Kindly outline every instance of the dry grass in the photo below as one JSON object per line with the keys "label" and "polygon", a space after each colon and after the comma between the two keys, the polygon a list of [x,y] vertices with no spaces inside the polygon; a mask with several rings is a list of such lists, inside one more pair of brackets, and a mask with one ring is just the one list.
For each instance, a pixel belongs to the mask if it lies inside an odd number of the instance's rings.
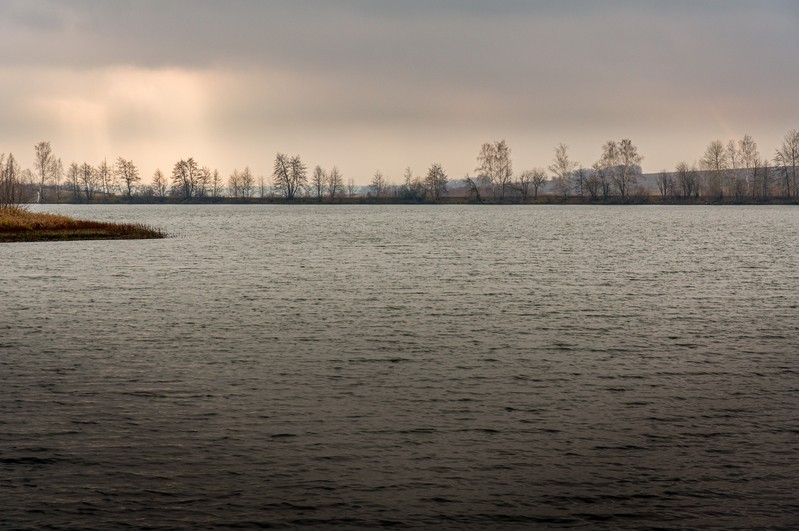
{"label": "dry grass", "polygon": [[111,239],[138,239],[161,238],[166,236],[162,231],[140,224],[126,224],[77,220],[64,216],[42,213],[33,213],[17,208],[1,208],[0,213],[0,242],[24,242],[70,240]]}

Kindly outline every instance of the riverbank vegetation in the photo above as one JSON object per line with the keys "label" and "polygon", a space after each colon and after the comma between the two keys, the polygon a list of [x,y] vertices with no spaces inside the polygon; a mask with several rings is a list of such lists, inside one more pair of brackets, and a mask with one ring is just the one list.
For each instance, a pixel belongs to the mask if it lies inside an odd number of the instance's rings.
{"label": "riverbank vegetation", "polygon": [[142,225],[78,220],[63,216],[45,213],[33,213],[20,208],[7,206],[0,209],[0,242],[22,242],[99,239],[141,239],[162,238],[166,235],[159,230]]}
{"label": "riverbank vegetation", "polygon": [[368,184],[356,185],[353,177],[345,178],[337,166],[327,169],[317,165],[311,171],[300,155],[276,154],[270,175],[257,174],[249,168],[233,169],[226,179],[219,171],[200,164],[191,156],[172,165],[171,176],[156,168],[148,184],[144,183],[139,169],[133,161],[120,157],[111,165],[105,159],[96,165],[73,162],[66,166],[55,155],[49,142],[40,142],[34,148],[35,160],[33,169],[21,170],[13,155],[0,156],[0,206],[29,202],[74,203],[192,203],[215,202],[244,203],[572,203],[641,203],[720,204],[799,203],[799,131],[791,130],[771,157],[761,155],[757,144],[750,135],[724,142],[717,140],[711,142],[696,163],[678,162],[673,169],[646,175],[642,173],[641,164],[644,159],[631,139],[609,140],[603,144],[598,160],[586,165],[573,160],[565,143],[556,145],[551,163],[544,167],[514,170],[511,150],[505,139],[486,143],[479,148],[474,172],[457,179],[448,176],[442,164],[434,162],[421,176],[406,168],[399,182],[393,181],[380,170],[375,171]]}

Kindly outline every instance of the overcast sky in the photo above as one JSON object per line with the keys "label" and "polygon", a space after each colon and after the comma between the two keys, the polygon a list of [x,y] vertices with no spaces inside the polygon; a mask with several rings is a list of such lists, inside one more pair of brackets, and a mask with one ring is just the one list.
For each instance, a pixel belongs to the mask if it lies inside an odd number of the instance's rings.
{"label": "overcast sky", "polygon": [[709,141],[752,135],[769,157],[786,131],[799,127],[799,0],[632,0],[472,1],[468,0],[88,1],[0,0],[0,95],[3,113],[0,123],[0,152],[13,152],[24,166],[32,165],[34,143],[47,139],[65,163],[133,158],[147,180],[157,166],[168,172],[176,160],[191,156],[225,175],[248,164],[258,174],[270,174],[275,152],[299,153],[310,167],[338,165],[345,177],[365,184],[377,168],[397,183],[406,165],[420,175],[434,162],[441,162],[452,179],[472,171],[481,142],[507,139],[516,171],[549,165],[556,143],[567,143],[574,158],[589,167],[599,156],[603,141],[628,137],[640,148],[645,172],[673,168],[676,162],[698,160]]}

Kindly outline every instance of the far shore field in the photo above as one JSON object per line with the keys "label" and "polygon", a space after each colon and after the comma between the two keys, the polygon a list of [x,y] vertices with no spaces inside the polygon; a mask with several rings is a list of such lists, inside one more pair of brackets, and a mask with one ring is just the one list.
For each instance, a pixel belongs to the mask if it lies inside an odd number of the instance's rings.
{"label": "far shore field", "polygon": [[77,220],[65,216],[43,213],[32,213],[20,208],[1,208],[0,213],[0,242],[29,242],[83,240],[118,239],[142,239],[162,238],[167,235],[160,230],[139,224],[130,224]]}

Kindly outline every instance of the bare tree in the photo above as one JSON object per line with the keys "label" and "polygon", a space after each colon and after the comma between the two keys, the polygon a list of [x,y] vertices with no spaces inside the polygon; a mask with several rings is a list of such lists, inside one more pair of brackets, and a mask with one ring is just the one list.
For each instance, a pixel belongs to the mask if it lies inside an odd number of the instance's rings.
{"label": "bare tree", "polygon": [[228,179],[228,189],[231,196],[238,200],[245,200],[251,198],[254,193],[254,177],[249,167],[245,167],[245,169],[241,171],[235,169]]}
{"label": "bare tree", "polygon": [[726,195],[734,197],[737,202],[743,200],[747,193],[747,188],[748,184],[744,173],[739,171],[742,156],[737,144],[734,140],[729,140],[725,148],[726,157],[728,162],[728,168],[721,173],[722,187]]}
{"label": "bare tree", "polygon": [[483,175],[472,177],[468,174],[466,174],[463,180],[465,186],[468,192],[470,197],[474,197],[477,202],[482,204],[483,200],[481,191],[485,186],[487,181],[490,185],[490,181],[488,177]]}
{"label": "bare tree", "polygon": [[207,166],[203,166],[199,171],[197,178],[195,189],[195,197],[202,198],[207,197],[210,189],[213,176],[213,171]]}
{"label": "bare tree", "polygon": [[534,194],[534,199],[538,200],[539,192],[540,188],[546,183],[547,179],[546,173],[543,169],[537,168],[533,170],[532,182]]}
{"label": "bare tree", "polygon": [[72,161],[67,171],[67,185],[72,194],[72,200],[76,202],[80,201],[81,195],[80,166],[76,163]]}
{"label": "bare tree", "polygon": [[163,201],[166,196],[167,192],[167,182],[165,177],[163,173],[160,169],[156,169],[153,175],[152,182],[152,187],[154,195],[160,200]]}
{"label": "bare tree", "polygon": [[582,199],[584,198],[586,186],[586,181],[588,172],[582,166],[578,166],[572,173],[573,188],[576,195]]}
{"label": "bare tree", "polygon": [[114,174],[113,169],[108,164],[106,158],[97,166],[97,174],[99,187],[103,194],[107,195],[111,194],[112,190]]}
{"label": "bare tree", "polygon": [[498,197],[500,201],[504,201],[507,190],[512,184],[513,171],[512,168],[512,162],[510,157],[511,151],[504,139],[495,143],[496,149],[496,184],[499,189]]}
{"label": "bare tree", "polygon": [[597,201],[602,190],[603,179],[601,176],[604,170],[600,161],[596,161],[593,165],[591,170],[586,179],[585,186],[589,194],[590,201]]}
{"label": "bare tree", "polygon": [[42,203],[44,200],[44,189],[46,184],[50,178],[55,158],[50,143],[43,141],[35,145],[35,170],[39,178],[38,197],[37,202]]}
{"label": "bare tree", "polygon": [[686,199],[696,198],[699,196],[700,184],[699,175],[695,168],[689,168],[688,164],[684,162],[679,162],[676,167],[677,183],[682,197]]}
{"label": "bare tree", "polygon": [[324,194],[327,176],[323,168],[318,164],[314,169],[311,179],[311,186],[316,196],[317,202],[322,202],[323,194]]}
{"label": "bare tree", "polygon": [[[738,143],[738,159],[734,166],[736,169],[736,174],[734,177],[738,183],[735,187],[737,193],[739,189],[744,189],[748,187],[749,196],[753,199],[756,197],[759,187],[757,182],[757,168],[760,157],[756,143],[750,135],[746,134]],[[746,172],[740,175],[737,170],[737,166],[740,162],[741,166]]]}
{"label": "bare tree", "polygon": [[301,158],[297,155],[290,157],[282,153],[278,153],[274,162],[273,181],[275,189],[281,192],[283,196],[286,200],[291,201],[295,199],[298,192],[307,186],[307,171],[306,166],[302,163]]}
{"label": "bare tree", "polygon": [[794,129],[788,132],[785,136],[782,145],[776,150],[774,162],[779,169],[782,179],[782,186],[785,197],[795,199],[799,198],[799,178],[797,174],[797,166],[799,166],[799,131]]}
{"label": "bare tree", "polygon": [[419,177],[415,177],[410,167],[407,167],[404,172],[403,177],[403,183],[399,189],[399,197],[406,201],[421,202],[425,200],[427,195],[426,186]]}
{"label": "bare tree", "polygon": [[370,184],[370,188],[375,198],[380,198],[385,194],[386,180],[382,173],[378,169],[375,173]]}
{"label": "bare tree", "polygon": [[446,194],[448,182],[448,178],[442,167],[439,163],[434,163],[428,171],[425,181],[434,201],[439,201]]}
{"label": "bare tree", "polygon": [[248,199],[252,197],[254,193],[255,179],[249,166],[246,166],[240,175],[240,179],[241,199]]}
{"label": "bare tree", "polygon": [[706,149],[705,153],[700,161],[700,167],[705,172],[706,192],[709,197],[720,200],[723,199],[724,191],[724,173],[729,167],[729,162],[727,152],[723,144],[719,139],[710,143]]}
{"label": "bare tree", "polygon": [[197,194],[198,184],[200,180],[200,169],[196,161],[191,157],[187,159],[178,161],[173,168],[172,183],[172,189],[174,194],[186,200],[193,198]]}
{"label": "bare tree", "polygon": [[[343,192],[344,185],[343,182],[343,178],[337,167],[335,165],[327,175],[327,190],[329,198],[331,202]],[[348,194],[352,198],[354,195],[354,183],[351,189],[348,182]]]}
{"label": "bare tree", "polygon": [[124,196],[129,200],[133,197],[136,185],[141,181],[138,168],[137,168],[132,160],[128,160],[119,156],[115,164],[115,172],[123,187]]}
{"label": "bare tree", "polygon": [[475,185],[478,179],[485,182],[492,186],[496,182],[497,167],[496,143],[483,143],[477,158],[478,165],[475,171],[478,176],[470,181]]}
{"label": "bare tree", "polygon": [[478,166],[475,170],[479,176],[487,177],[492,186],[493,195],[496,200],[503,201],[507,191],[512,185],[513,170],[512,169],[512,162],[510,157],[511,151],[504,139],[493,143],[484,143],[477,158]]}
{"label": "bare tree", "polygon": [[227,189],[228,187],[228,192],[234,199],[238,199],[240,195],[240,175],[239,170],[235,169],[228,178]]}
{"label": "bare tree", "polygon": [[523,171],[517,182],[517,186],[520,192],[522,202],[527,202],[531,187],[533,194],[533,199],[537,200],[540,188],[546,180],[546,173],[541,169],[535,168],[537,169]]}
{"label": "bare tree", "polygon": [[12,153],[6,158],[4,154],[0,154],[0,208],[16,208],[26,202],[27,196],[24,184],[21,178],[19,166]]}
{"label": "bare tree", "polygon": [[51,171],[51,177],[53,185],[55,189],[56,198],[56,202],[60,201],[61,181],[64,175],[63,163],[60,158],[52,160]]}
{"label": "bare tree", "polygon": [[97,188],[98,179],[96,169],[87,163],[83,163],[80,167],[79,175],[80,181],[86,200],[90,202],[93,200],[95,192]]}
{"label": "bare tree", "polygon": [[555,149],[555,156],[552,164],[548,167],[553,174],[553,180],[556,193],[562,196],[564,199],[568,197],[571,190],[571,175],[577,166],[576,162],[572,161],[568,154],[568,146],[560,142]]}
{"label": "bare tree", "polygon": [[759,195],[762,200],[767,200],[770,196],[770,194],[773,177],[771,168],[768,159],[763,158],[756,164],[755,171],[755,181],[759,190]]}
{"label": "bare tree", "polygon": [[[354,198],[357,194],[357,186],[356,186],[353,178],[349,178],[347,182],[346,188],[347,190],[347,194],[349,198]],[[336,167],[332,168],[337,171]],[[330,197],[334,197],[336,196],[332,196]]]}
{"label": "bare tree", "polygon": [[516,183],[516,187],[519,193],[522,203],[526,203],[530,194],[530,190],[532,185],[534,171],[530,170],[526,170],[521,173],[517,179]]}
{"label": "bare tree", "polygon": [[725,148],[726,157],[727,159],[729,168],[733,170],[737,170],[739,166],[740,161],[740,157],[739,150],[734,140],[729,140]]}
{"label": "bare tree", "polygon": [[675,183],[672,174],[664,170],[658,174],[657,179],[657,186],[662,198],[666,198],[674,195]]}
{"label": "bare tree", "polygon": [[403,184],[408,190],[413,186],[414,177],[412,169],[408,166],[404,171],[403,176]]}
{"label": "bare tree", "polygon": [[599,162],[604,174],[609,175],[618,192],[621,199],[625,200],[633,187],[637,184],[637,178],[641,173],[640,164],[643,158],[638,154],[637,147],[628,139],[623,139],[618,143],[612,140],[607,142],[603,145],[603,152]]}
{"label": "bare tree", "polygon": [[210,192],[212,198],[217,199],[221,197],[223,192],[224,185],[221,177],[218,170],[214,169],[212,173],[210,182],[209,186]]}

